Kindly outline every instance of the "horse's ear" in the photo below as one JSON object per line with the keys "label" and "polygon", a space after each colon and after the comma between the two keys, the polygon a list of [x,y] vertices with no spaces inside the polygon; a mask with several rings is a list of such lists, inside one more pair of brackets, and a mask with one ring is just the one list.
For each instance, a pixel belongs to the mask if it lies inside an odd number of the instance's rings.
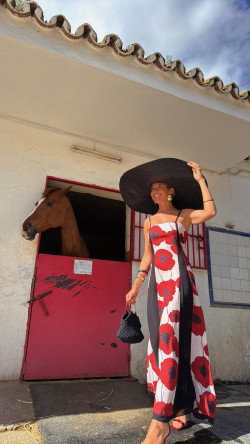
{"label": "horse's ear", "polygon": [[72,185],[69,185],[71,186],[61,189],[61,192],[65,195],[67,195],[68,191],[69,192],[72,187]]}

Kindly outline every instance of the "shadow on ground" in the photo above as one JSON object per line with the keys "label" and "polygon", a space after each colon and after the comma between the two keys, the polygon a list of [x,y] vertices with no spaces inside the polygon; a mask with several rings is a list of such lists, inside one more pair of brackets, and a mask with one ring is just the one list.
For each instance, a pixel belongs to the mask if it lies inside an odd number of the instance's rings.
{"label": "shadow on ground", "polygon": [[[111,379],[113,380],[101,380],[77,382],[34,383],[30,385],[31,394],[33,401],[35,416],[38,421],[38,426],[45,444],[139,444],[143,441],[152,417],[152,409],[153,399],[149,397],[144,386],[133,380]],[[192,427],[180,432],[172,431],[167,444],[187,443],[198,444],[216,444],[224,442],[213,434],[210,428],[203,428],[199,423],[192,423]]]}
{"label": "shadow on ground", "polygon": [[135,381],[131,380],[111,379],[113,380],[74,382],[36,383],[30,385],[30,389],[36,418],[42,417],[57,416],[74,415],[86,413],[107,413],[110,411],[122,411],[132,409],[151,408],[153,404],[153,400],[147,394],[146,389]]}

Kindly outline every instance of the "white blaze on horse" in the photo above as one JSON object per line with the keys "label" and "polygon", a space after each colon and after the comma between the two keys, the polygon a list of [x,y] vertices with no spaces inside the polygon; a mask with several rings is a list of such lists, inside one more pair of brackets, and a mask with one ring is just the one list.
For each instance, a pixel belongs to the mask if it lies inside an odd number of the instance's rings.
{"label": "white blaze on horse", "polygon": [[40,201],[36,205],[36,207],[32,213],[26,218],[22,225],[21,233],[24,238],[28,240],[33,240],[36,234],[43,232],[51,228],[61,227],[62,244],[61,251],[61,255],[80,257],[89,257],[89,252],[87,247],[79,232],[76,219],[70,202],[66,195],[72,186],[58,190],[55,188],[49,188],[44,192]]}

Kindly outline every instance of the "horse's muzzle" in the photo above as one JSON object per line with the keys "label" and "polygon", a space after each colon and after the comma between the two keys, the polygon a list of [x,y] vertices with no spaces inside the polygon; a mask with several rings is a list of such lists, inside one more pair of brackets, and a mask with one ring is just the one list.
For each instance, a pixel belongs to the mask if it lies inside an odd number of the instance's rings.
{"label": "horse's muzzle", "polygon": [[37,232],[36,228],[31,225],[32,224],[24,224],[21,229],[20,231],[22,236],[27,240],[34,240],[35,236]]}

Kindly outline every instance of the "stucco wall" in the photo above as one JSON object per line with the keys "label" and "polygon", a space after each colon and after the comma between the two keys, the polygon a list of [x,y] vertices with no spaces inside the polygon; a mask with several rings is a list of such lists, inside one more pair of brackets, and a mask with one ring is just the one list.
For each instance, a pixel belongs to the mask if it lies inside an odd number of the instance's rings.
{"label": "stucco wall", "polygon": [[[151,159],[126,152],[120,153],[123,158],[121,165],[70,152],[71,144],[81,145],[81,141],[73,136],[62,134],[0,119],[1,187],[0,211],[1,217],[1,275],[0,286],[1,290],[0,307],[0,379],[12,379],[19,378],[22,362],[28,314],[28,303],[35,260],[37,241],[27,242],[19,234],[20,224],[32,210],[43,189],[47,175],[117,189],[120,176],[126,169]],[[209,307],[207,271],[195,271],[200,298],[204,309],[213,374],[215,378],[246,381],[250,379],[250,367],[249,322],[249,310],[240,308],[225,308]],[[206,173],[207,178],[218,207],[218,215],[208,223],[218,227],[224,227],[226,222],[234,222],[236,230],[249,231],[250,208],[246,204],[249,194],[250,182],[248,177],[235,177]],[[141,344],[132,347],[131,375],[145,381],[146,339]],[[147,339],[146,309],[147,285],[145,281],[137,302],[137,309],[143,325],[145,335]],[[138,263],[133,263],[133,277],[138,269]],[[109,148],[108,152],[117,154],[116,150]]]}
{"label": "stucco wall", "polygon": [[[0,267],[1,271],[0,288],[0,379],[19,379],[22,362],[28,315],[28,303],[35,261],[37,242],[37,237],[33,242],[29,242],[22,238],[19,232],[21,223],[34,208],[34,204],[39,198],[44,188],[47,175],[102,186],[113,189],[118,189],[119,179],[122,173],[127,169],[135,165],[148,160],[146,157],[133,155],[124,152],[120,153],[123,158],[123,162],[119,164],[94,158],[80,154],[73,153],[70,149],[72,144],[81,145],[82,141],[76,138],[34,128],[0,119],[0,147],[1,173],[0,177],[1,185],[0,213],[1,217],[1,259]],[[108,148],[109,153],[119,154],[113,149]]]}

